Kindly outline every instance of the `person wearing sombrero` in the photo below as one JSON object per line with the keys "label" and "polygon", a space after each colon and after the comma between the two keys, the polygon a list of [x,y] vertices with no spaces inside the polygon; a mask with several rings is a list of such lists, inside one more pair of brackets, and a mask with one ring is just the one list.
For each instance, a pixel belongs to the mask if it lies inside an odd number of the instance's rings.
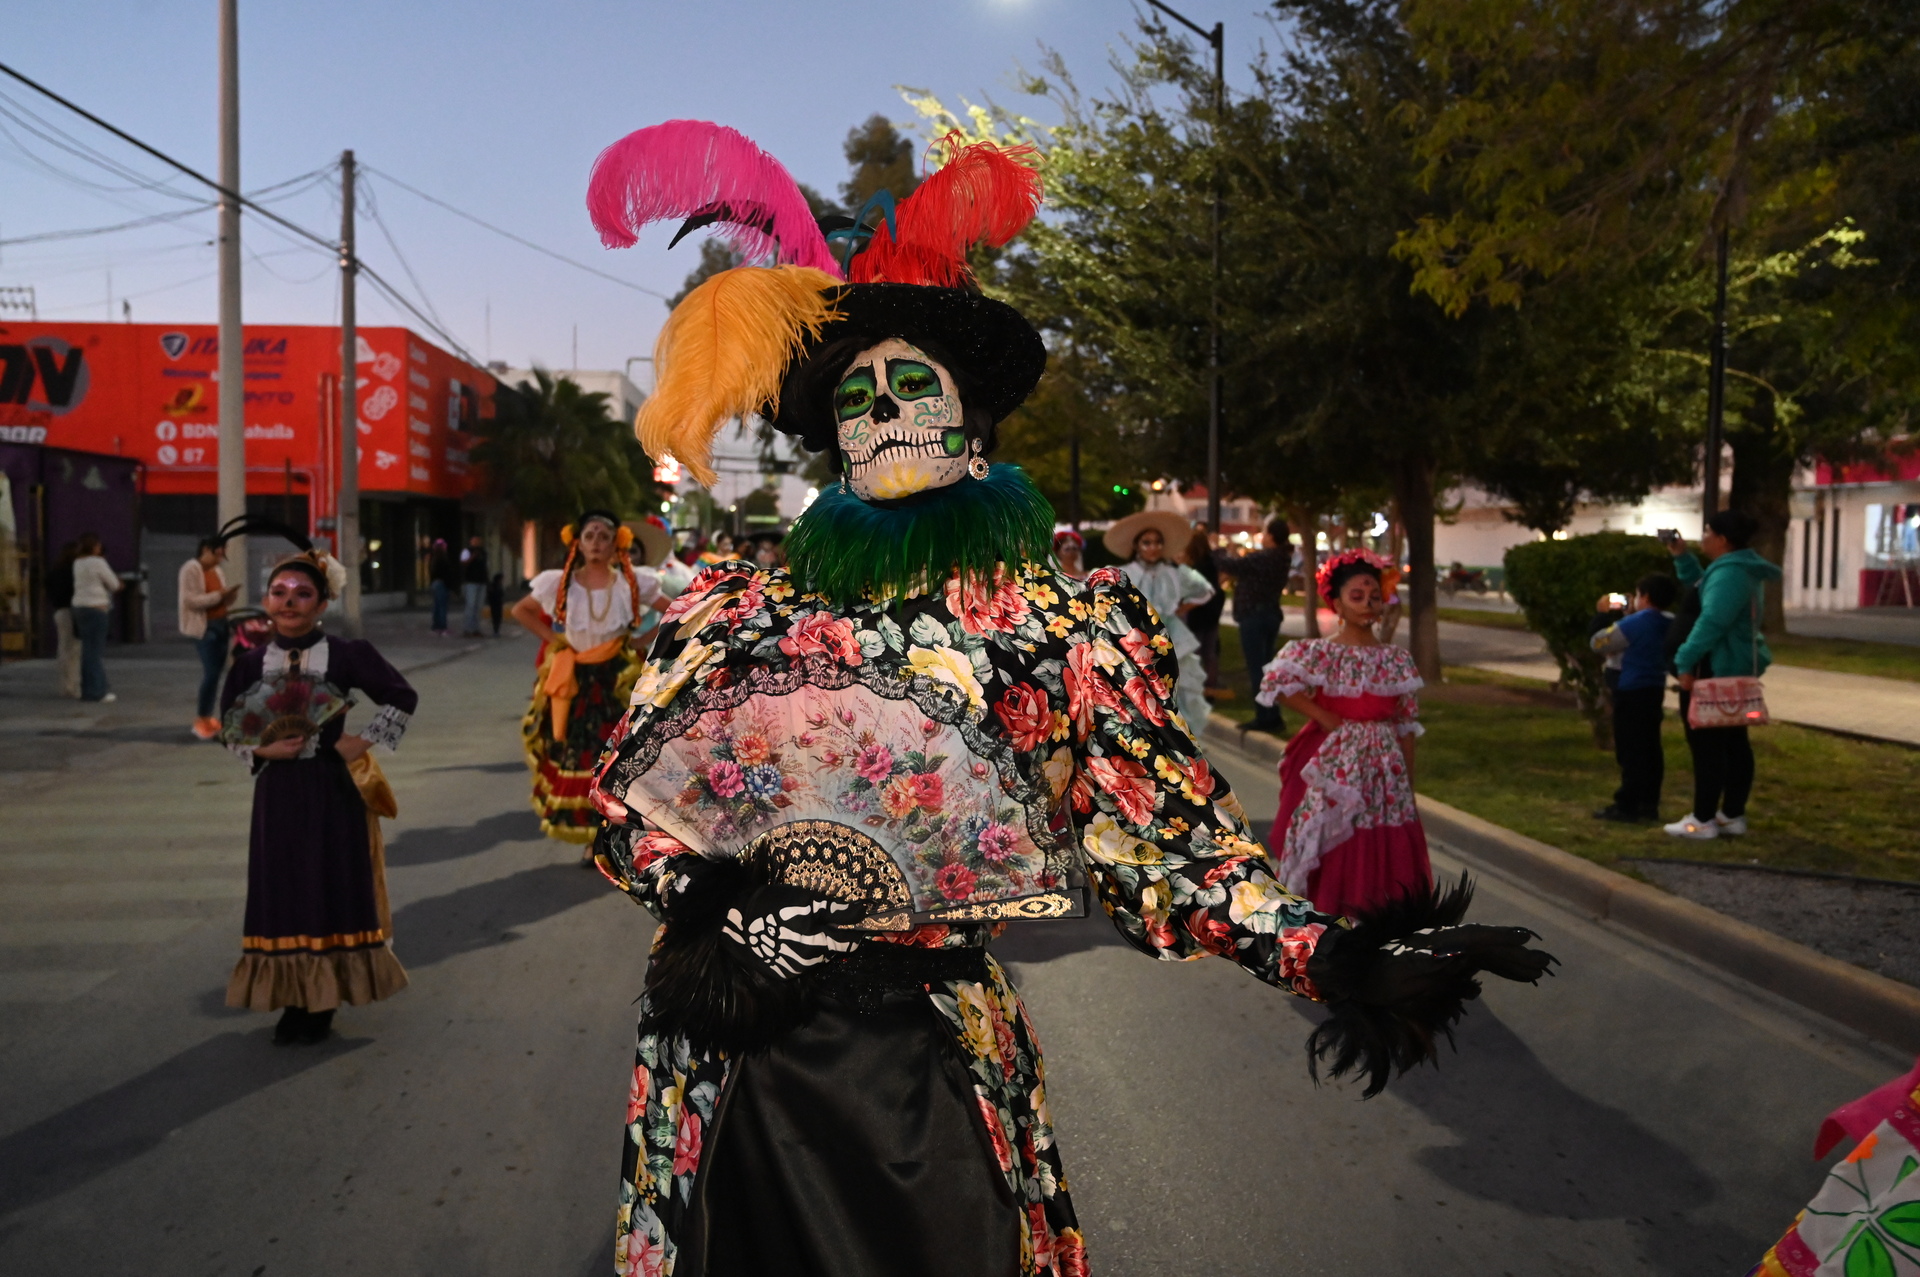
{"label": "person wearing sombrero", "polygon": [[945,139],[942,166],[873,224],[821,230],[786,170],[732,129],[683,120],[630,134],[597,161],[589,202],[604,240],[619,246],[660,217],[718,226],[753,264],[713,275],[678,303],[655,346],[657,389],[637,421],[642,445],[711,483],[711,439],[722,425],[754,413],[833,459],[840,478],[799,517],[786,538],[787,568],[714,564],[671,605],[591,792],[609,822],[595,846],[602,871],[662,921],[648,966],[627,1118],[616,1271],[680,1277],[1085,1274],[1088,1260],[1049,1118],[1039,1045],[1020,999],[986,947],[1005,920],[1077,917],[1096,899],[1134,948],[1166,960],[1218,954],[1287,991],[1329,1001],[1336,1012],[1316,1040],[1337,1071],[1359,1066],[1374,1083],[1423,1057],[1482,969],[1534,980],[1549,962],[1515,929],[1457,927],[1463,890],[1370,931],[1320,913],[1281,890],[1227,783],[1211,769],[1172,708],[1173,645],[1140,592],[1115,568],[1072,581],[1049,560],[1053,512],[1018,467],[988,463],[998,423],[1033,390],[1047,359],[1042,339],[1016,310],[979,292],[965,259],[972,246],[1008,242],[1035,215],[1041,194],[1031,152]]}
{"label": "person wearing sombrero", "polygon": [[1190,520],[1170,510],[1143,510],[1116,520],[1103,535],[1107,552],[1124,561],[1123,572],[1155,610],[1172,642],[1179,670],[1174,698],[1192,736],[1204,731],[1209,710],[1204,693],[1206,678],[1199,639],[1184,621],[1187,613],[1211,599],[1216,591],[1196,569],[1176,561],[1174,556],[1185,550],[1194,533]]}
{"label": "person wearing sombrero", "polygon": [[[407,986],[407,975],[392,951],[379,817],[397,814],[392,792],[370,750],[397,746],[418,703],[417,693],[368,641],[329,637],[319,623],[333,591],[332,561],[308,547],[273,568],[263,604],[271,640],[236,654],[221,695],[222,739],[253,768],[255,782],[242,955],[229,978],[227,1005],[258,1011],[283,1011],[274,1034],[275,1044],[316,1043],[328,1037],[336,1008],[387,998]],[[382,707],[354,732],[345,731],[356,693]]]}
{"label": "person wearing sombrero", "polygon": [[[587,510],[561,531],[567,552],[563,567],[544,571],[531,578],[529,594],[516,603],[510,615],[542,641],[532,698],[522,722],[522,739],[532,778],[532,803],[547,837],[584,846],[591,843],[601,821],[588,800],[594,765],[625,708],[641,662],[630,639],[651,606],[664,603],[660,574],[650,567],[667,557],[672,542],[663,525],[643,521],[630,525],[606,510]],[[631,556],[637,540],[645,567],[636,569]]]}
{"label": "person wearing sombrero", "polygon": [[1269,706],[1281,701],[1305,715],[1308,723],[1289,740],[1280,769],[1281,793],[1272,841],[1279,845],[1278,869],[1285,888],[1330,913],[1363,914],[1406,895],[1429,891],[1433,882],[1428,850],[1413,791],[1414,742],[1419,735],[1417,692],[1424,684],[1407,649],[1381,641],[1376,628],[1398,581],[1399,571],[1368,551],[1349,548],[1326,559],[1317,574],[1318,593],[1336,613],[1341,626],[1332,637],[1291,643],[1264,669],[1258,701]]}

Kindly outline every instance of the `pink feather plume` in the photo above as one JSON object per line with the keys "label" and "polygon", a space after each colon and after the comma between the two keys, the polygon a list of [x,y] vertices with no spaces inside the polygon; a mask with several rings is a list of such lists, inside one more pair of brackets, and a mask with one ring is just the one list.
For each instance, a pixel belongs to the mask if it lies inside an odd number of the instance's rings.
{"label": "pink feather plume", "polygon": [[634,245],[640,227],[663,219],[683,219],[724,208],[721,219],[713,223],[718,234],[750,261],[777,253],[779,262],[844,274],[830,253],[803,193],[784,166],[735,129],[704,121],[675,120],[637,130],[604,149],[594,164],[589,184],[588,210],[605,246],[618,249]]}

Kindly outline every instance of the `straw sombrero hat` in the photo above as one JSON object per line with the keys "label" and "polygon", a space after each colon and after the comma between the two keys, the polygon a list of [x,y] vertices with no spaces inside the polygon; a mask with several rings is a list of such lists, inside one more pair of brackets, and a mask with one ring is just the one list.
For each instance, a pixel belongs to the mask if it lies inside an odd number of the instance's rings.
{"label": "straw sombrero hat", "polygon": [[1166,558],[1175,560],[1185,549],[1195,526],[1181,514],[1164,510],[1144,510],[1124,517],[1114,522],[1104,533],[1103,542],[1108,553],[1123,562],[1133,558],[1135,541],[1142,532],[1152,529],[1160,532],[1166,547]]}
{"label": "straw sombrero hat", "polygon": [[638,544],[635,548],[638,552],[631,555],[634,561],[645,566],[656,567],[663,563],[672,549],[672,535],[658,516],[650,516],[644,519],[631,521],[625,525],[631,529]]}

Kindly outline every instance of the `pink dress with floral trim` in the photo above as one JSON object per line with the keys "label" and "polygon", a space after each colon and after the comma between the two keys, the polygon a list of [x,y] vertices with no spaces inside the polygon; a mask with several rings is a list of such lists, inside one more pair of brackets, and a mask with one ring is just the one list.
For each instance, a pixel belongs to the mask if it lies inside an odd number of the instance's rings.
{"label": "pink dress with floral trim", "polygon": [[1311,719],[1288,743],[1280,770],[1280,807],[1269,842],[1278,847],[1277,866],[1288,891],[1309,898],[1321,912],[1354,916],[1432,882],[1428,849],[1398,737],[1419,734],[1416,693],[1424,685],[1407,650],[1390,645],[1354,646],[1325,639],[1292,642],[1265,668],[1259,700],[1265,704],[1312,689],[1317,703],[1346,720],[1332,734]]}

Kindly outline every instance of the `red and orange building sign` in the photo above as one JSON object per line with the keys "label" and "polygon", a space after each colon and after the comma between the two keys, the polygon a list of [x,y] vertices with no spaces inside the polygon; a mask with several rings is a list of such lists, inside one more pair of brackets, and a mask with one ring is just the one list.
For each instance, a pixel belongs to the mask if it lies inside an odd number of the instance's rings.
{"label": "red and orange building sign", "polygon": [[[33,322],[0,324],[0,440],[136,457],[146,465],[146,491],[157,494],[212,494],[218,490],[218,339],[215,325]],[[458,499],[474,487],[471,431],[482,415],[491,415],[494,378],[402,328],[361,328],[356,355],[361,490]],[[317,518],[330,517],[337,484],[339,329],[319,326],[247,325],[244,346],[246,466],[249,492],[280,493],[291,478]]]}

